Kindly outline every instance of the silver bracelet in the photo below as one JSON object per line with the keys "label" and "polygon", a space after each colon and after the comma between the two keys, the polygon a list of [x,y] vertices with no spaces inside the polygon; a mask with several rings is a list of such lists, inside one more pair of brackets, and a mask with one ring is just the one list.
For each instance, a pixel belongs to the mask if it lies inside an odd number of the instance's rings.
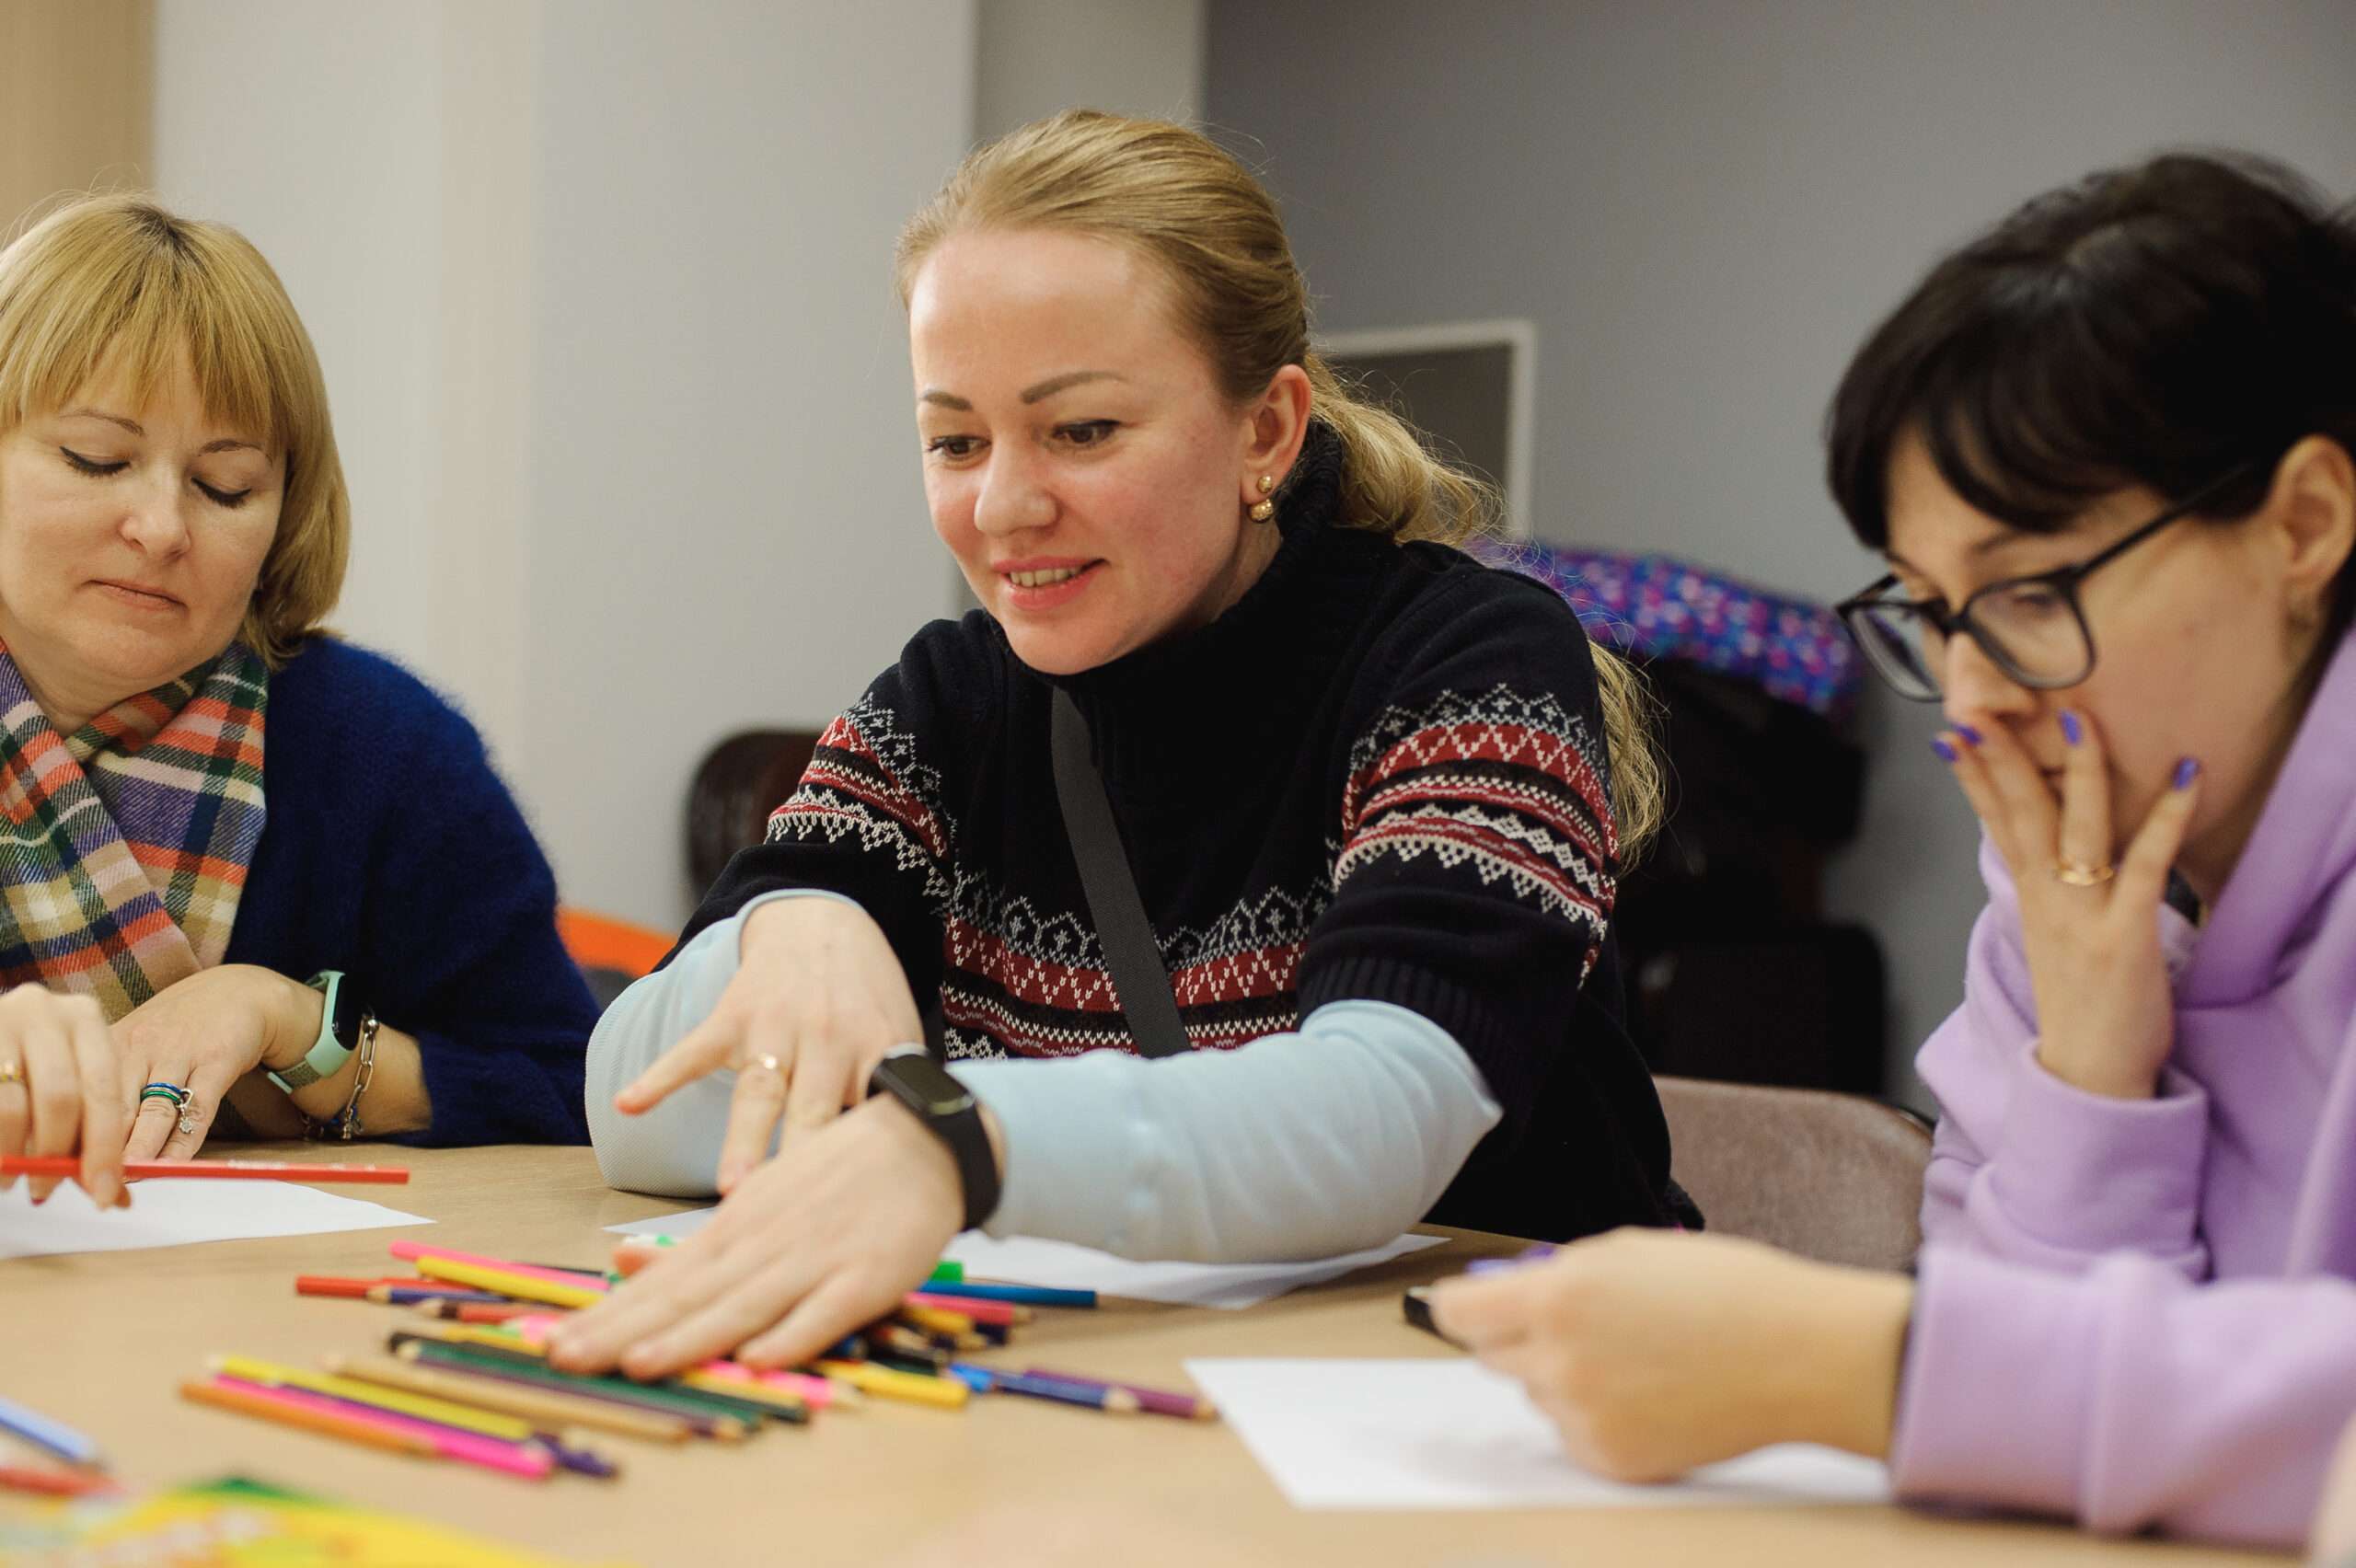
{"label": "silver bracelet", "polygon": [[360,1063],[352,1090],[345,1105],[331,1124],[342,1141],[351,1141],[364,1132],[357,1114],[357,1105],[372,1083],[375,1045],[380,1022],[373,1013],[366,1013],[360,1019],[358,1051]]}

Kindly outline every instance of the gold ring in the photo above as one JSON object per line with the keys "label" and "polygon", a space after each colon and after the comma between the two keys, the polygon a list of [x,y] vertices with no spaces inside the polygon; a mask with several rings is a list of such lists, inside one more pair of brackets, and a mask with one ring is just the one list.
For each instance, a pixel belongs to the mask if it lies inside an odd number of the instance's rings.
{"label": "gold ring", "polygon": [[754,1065],[772,1074],[781,1074],[781,1066],[779,1059],[775,1055],[765,1054],[756,1057]]}
{"label": "gold ring", "polygon": [[2056,879],[2066,885],[2076,887],[2096,887],[2111,881],[2115,875],[2115,868],[2108,864],[2094,865],[2064,856],[2056,859],[2053,870]]}
{"label": "gold ring", "polygon": [[0,1062],[0,1086],[25,1083],[25,1077],[21,1062],[17,1060]]}

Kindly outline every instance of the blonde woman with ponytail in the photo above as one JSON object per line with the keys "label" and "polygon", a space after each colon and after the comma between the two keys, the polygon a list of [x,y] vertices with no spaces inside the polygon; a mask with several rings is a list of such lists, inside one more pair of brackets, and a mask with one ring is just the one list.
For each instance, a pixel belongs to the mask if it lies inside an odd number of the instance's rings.
{"label": "blonde woman with ponytail", "polygon": [[[1554,1239],[1680,1217],[1658,1102],[1625,1031],[1611,920],[1616,877],[1657,818],[1658,784],[1630,675],[1589,645],[1560,600],[1452,548],[1489,521],[1490,492],[1436,461],[1398,418],[1356,399],[1310,348],[1307,294],[1268,193],[1228,155],[1184,126],[1074,111],[976,151],[905,230],[897,255],[930,513],[983,607],[926,629],[830,728],[799,789],[707,896],[670,964],[618,1000],[591,1043],[589,1109],[602,1170],[617,1186],[726,1198],[710,1226],[556,1338],[562,1364],[655,1375],[725,1349],[757,1366],[797,1363],[892,1305],[964,1227],[1049,1237],[1138,1256],[1239,1262],[1333,1254],[1379,1243],[1424,1218]],[[1065,813],[1110,803],[1109,853],[1075,847]],[[1111,892],[1134,873],[1126,925]]]}

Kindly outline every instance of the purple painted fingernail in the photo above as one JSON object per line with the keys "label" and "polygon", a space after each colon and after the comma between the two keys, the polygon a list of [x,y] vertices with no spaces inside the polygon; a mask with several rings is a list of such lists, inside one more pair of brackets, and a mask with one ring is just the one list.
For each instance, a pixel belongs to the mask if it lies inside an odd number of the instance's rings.
{"label": "purple painted fingernail", "polygon": [[1958,722],[1951,726],[1953,732],[1969,744],[1975,747],[1982,744],[1983,737],[1977,730],[1969,725]]}
{"label": "purple painted fingernail", "polygon": [[2173,776],[2173,787],[2179,790],[2187,790],[2200,776],[2200,765],[2197,759],[2187,756],[2177,764]]}
{"label": "purple painted fingernail", "polygon": [[1944,736],[1933,737],[1930,744],[1933,750],[1941,761],[1952,765],[1958,760],[1958,755],[1953,747]]}
{"label": "purple painted fingernail", "polygon": [[2059,716],[2060,726],[2068,744],[2074,747],[2082,743],[2084,736],[2082,723],[2073,710],[2063,709]]}

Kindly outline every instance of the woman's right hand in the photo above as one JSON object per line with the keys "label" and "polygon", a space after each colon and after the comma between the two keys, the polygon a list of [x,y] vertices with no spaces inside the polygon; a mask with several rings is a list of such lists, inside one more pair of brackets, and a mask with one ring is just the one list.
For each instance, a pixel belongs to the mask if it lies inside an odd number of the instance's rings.
{"label": "woman's right hand", "polygon": [[[55,994],[39,984],[27,984],[0,994],[0,1155],[60,1156],[81,1152],[80,1182],[100,1207],[127,1206],[130,1198],[121,1172],[130,1119],[125,1105],[127,1087],[103,1012],[90,997]],[[40,1204],[56,1188],[59,1177],[30,1178],[32,1200]],[[14,1177],[0,1176],[0,1191],[13,1185]]]}
{"label": "woman's right hand", "polygon": [[789,1134],[824,1124],[860,1100],[874,1065],[894,1046],[921,1040],[921,1023],[904,972],[881,928],[860,908],[832,896],[797,896],[764,904],[746,918],[741,936],[738,971],[712,1012],[616,1097],[615,1107],[623,1114],[642,1114],[685,1084],[722,1069],[737,1073],[716,1180],[726,1194],[763,1159],[781,1113]]}

